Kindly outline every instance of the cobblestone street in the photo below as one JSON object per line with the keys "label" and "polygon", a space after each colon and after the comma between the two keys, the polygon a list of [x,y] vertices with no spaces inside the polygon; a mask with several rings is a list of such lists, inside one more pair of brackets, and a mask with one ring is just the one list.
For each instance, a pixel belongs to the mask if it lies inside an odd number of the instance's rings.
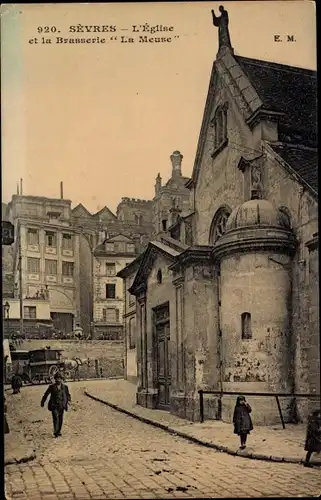
{"label": "cobblestone street", "polygon": [[21,421],[26,439],[32,441],[37,457],[34,461],[6,466],[5,471],[6,488],[9,498],[36,500],[71,500],[126,498],[176,498],[225,497],[318,496],[321,491],[321,470],[305,468],[301,465],[258,461],[232,456],[194,444],[136,420],[88,398],[83,393],[85,387],[95,387],[95,392],[99,391],[99,384],[103,387],[104,381],[69,383],[73,405],[66,415],[61,438],[53,439],[51,415],[46,408],[40,408],[40,400],[47,386],[24,387],[20,395],[7,397],[9,426],[13,427]]}

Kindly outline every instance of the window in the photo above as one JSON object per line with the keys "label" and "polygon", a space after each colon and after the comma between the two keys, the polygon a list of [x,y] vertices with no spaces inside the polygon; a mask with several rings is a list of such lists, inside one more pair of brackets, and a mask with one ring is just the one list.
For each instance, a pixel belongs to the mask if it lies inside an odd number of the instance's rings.
{"label": "window", "polygon": [[116,285],[114,284],[106,284],[106,298],[116,298]]}
{"label": "window", "polygon": [[165,231],[167,230],[167,220],[163,219],[165,220],[162,220],[162,230]]}
{"label": "window", "polygon": [[115,242],[114,245],[115,251],[118,252],[116,251],[120,252],[124,252],[125,250],[125,243],[123,242]]}
{"label": "window", "polygon": [[129,349],[134,349],[136,346],[136,333],[135,331],[136,327],[135,322],[135,318],[130,318],[129,323],[129,336],[128,340],[129,344]]}
{"label": "window", "polygon": [[62,262],[62,275],[65,276],[69,277],[73,277],[74,273],[74,263],[72,262]]}
{"label": "window", "polygon": [[212,221],[209,238],[209,244],[213,246],[226,231],[226,224],[231,212],[230,207],[224,206],[219,209],[216,213]]}
{"label": "window", "polygon": [[212,120],[211,124],[214,129],[214,148],[213,154],[222,146],[226,143],[227,139],[227,103],[222,106],[220,106],[216,109],[213,120]]}
{"label": "window", "polygon": [[46,259],[45,262],[45,271],[46,275],[56,275],[57,273],[57,262],[56,260],[52,260]]}
{"label": "window", "polygon": [[52,232],[46,231],[45,235],[46,239],[46,246],[49,247],[56,247],[56,241],[57,243],[56,237],[56,233]]}
{"label": "window", "polygon": [[241,316],[242,335],[242,339],[250,339],[252,338],[251,321],[251,314],[247,312],[243,312]]}
{"label": "window", "polygon": [[162,272],[160,268],[157,273],[157,281],[160,285],[162,282]]}
{"label": "window", "polygon": [[36,307],[34,306],[24,306],[24,318],[27,319],[36,319]]}
{"label": "window", "polygon": [[134,253],[135,251],[135,245],[131,243],[132,244],[127,244],[127,252],[130,253]]}
{"label": "window", "polygon": [[116,268],[115,263],[106,263],[106,275],[109,276],[114,276],[116,273]]}
{"label": "window", "polygon": [[62,237],[62,248],[65,250],[72,250],[72,235],[68,234],[63,234]]}
{"label": "window", "polygon": [[40,260],[41,259],[28,257],[27,260],[27,268],[29,273],[33,273],[35,274],[40,273]]}
{"label": "window", "polygon": [[39,235],[38,230],[34,229],[28,229],[27,237],[28,241],[28,245],[38,245],[39,243]]}
{"label": "window", "polygon": [[113,252],[114,250],[114,243],[106,243],[106,251],[107,251],[110,252],[108,251]]}
{"label": "window", "polygon": [[103,311],[103,321],[105,321],[107,323],[114,323],[119,322],[119,309],[115,308],[104,308]]}

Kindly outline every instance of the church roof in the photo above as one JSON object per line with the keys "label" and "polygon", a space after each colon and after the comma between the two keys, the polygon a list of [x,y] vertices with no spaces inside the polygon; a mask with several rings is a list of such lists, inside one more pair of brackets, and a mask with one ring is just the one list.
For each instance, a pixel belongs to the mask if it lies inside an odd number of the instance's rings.
{"label": "church roof", "polygon": [[270,146],[276,154],[280,156],[286,163],[292,167],[299,176],[314,190],[317,195],[318,192],[318,155],[317,150],[313,149],[298,147],[287,144],[277,144],[269,143]]}
{"label": "church roof", "polygon": [[[145,284],[149,273],[157,256],[157,255],[161,254],[167,257],[173,263],[175,259],[181,252],[178,251],[165,244],[158,241],[151,241],[144,252],[141,259],[139,263],[139,267],[135,276],[134,281],[129,291],[131,294],[135,294],[135,292],[140,285]],[[126,274],[122,273],[122,277]]]}
{"label": "church roof", "polygon": [[238,56],[234,56],[254,87],[262,102],[265,110],[284,113],[279,122],[280,133],[293,139],[298,143],[315,144],[316,140],[317,108],[317,79],[316,72],[311,70],[280,64]]}

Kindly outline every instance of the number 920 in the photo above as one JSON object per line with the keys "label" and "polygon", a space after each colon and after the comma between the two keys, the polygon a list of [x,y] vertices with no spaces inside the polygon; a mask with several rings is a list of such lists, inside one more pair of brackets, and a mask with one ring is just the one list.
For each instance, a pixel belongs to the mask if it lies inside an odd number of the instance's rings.
{"label": "number 920", "polygon": [[53,33],[57,32],[57,28],[54,26],[39,26],[37,29],[38,33]]}

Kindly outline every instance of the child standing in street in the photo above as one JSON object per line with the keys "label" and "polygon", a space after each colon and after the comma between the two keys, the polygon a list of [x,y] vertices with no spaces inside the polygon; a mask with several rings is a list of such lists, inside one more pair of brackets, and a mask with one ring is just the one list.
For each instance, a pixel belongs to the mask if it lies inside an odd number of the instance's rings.
{"label": "child standing in street", "polygon": [[319,409],[314,411],[313,411],[308,420],[307,432],[305,446],[305,451],[307,451],[305,462],[304,466],[310,466],[310,460],[312,453],[321,453],[321,410]]}
{"label": "child standing in street", "polygon": [[234,412],[233,419],[234,429],[234,433],[240,436],[240,440],[241,444],[240,448],[245,450],[246,446],[247,437],[251,430],[253,430],[253,426],[250,414],[252,410],[250,406],[246,401],[244,396],[238,396],[235,407]]}

